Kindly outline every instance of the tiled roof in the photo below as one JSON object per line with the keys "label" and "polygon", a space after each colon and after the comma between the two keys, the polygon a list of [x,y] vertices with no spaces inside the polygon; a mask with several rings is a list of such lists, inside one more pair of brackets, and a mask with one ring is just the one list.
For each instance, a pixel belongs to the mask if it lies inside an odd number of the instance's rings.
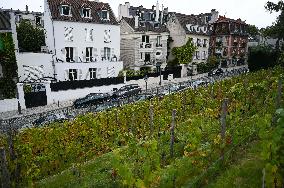
{"label": "tiled roof", "polygon": [[[173,13],[178,20],[182,27],[183,27],[187,34],[207,35],[209,35],[209,32],[208,25],[204,24],[204,22],[202,20],[203,17],[194,15],[187,15],[179,13]],[[191,32],[186,26],[190,24],[194,26],[195,25],[208,28],[207,29],[207,33],[206,31],[205,33],[200,30],[198,31],[193,28],[192,28]]]}
{"label": "tiled roof", "polygon": [[217,19],[216,23],[227,22],[238,23],[247,25],[244,20],[243,22],[240,18],[236,20],[228,18],[224,16],[219,16],[218,21]]}
{"label": "tiled roof", "polygon": [[[165,32],[169,32],[169,31],[166,26],[162,25],[164,26],[159,25],[159,27],[154,27],[154,25],[152,23],[148,22],[144,22],[145,24],[145,26],[141,26],[139,23],[139,27],[137,28],[135,28],[135,18],[129,18],[123,17],[122,20],[124,20],[135,30],[133,31],[140,32],[145,32],[150,31],[160,33]],[[140,23],[140,21],[138,22]]]}
{"label": "tiled roof", "polygon": [[11,30],[10,16],[8,11],[2,11],[0,8],[0,31],[4,31]]}
{"label": "tiled roof", "polygon": [[[48,0],[49,8],[51,12],[52,19],[54,20],[61,21],[80,22],[91,23],[108,24],[117,25],[118,23],[112,10],[108,3],[99,2],[84,0]],[[61,16],[60,13],[60,5],[70,5],[71,7],[71,15],[73,16]],[[81,14],[81,10],[83,6],[85,8],[87,7],[91,9],[91,18],[82,18]],[[109,20],[102,20],[98,13],[102,10],[108,10],[109,12]]]}

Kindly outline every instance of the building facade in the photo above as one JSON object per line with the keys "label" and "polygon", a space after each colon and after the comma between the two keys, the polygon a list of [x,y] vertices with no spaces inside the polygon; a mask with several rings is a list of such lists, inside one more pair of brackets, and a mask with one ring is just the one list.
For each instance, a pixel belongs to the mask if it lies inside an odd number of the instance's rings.
{"label": "building facade", "polygon": [[213,28],[210,43],[210,54],[218,57],[222,66],[225,67],[231,66],[242,65],[246,63],[248,54],[248,25],[243,21],[239,19],[235,20],[227,18],[224,16],[220,16],[217,21],[213,24]]}
{"label": "building facade", "polygon": [[119,18],[121,18],[120,24],[121,26],[121,58],[124,63],[124,69],[145,70],[152,70],[156,68],[162,68],[166,67],[167,57],[167,44],[169,32],[164,23],[163,11],[159,11],[159,6],[158,2],[155,8],[153,5],[152,9],[146,9],[141,6],[139,7],[132,7],[128,2],[124,5],[119,5]]}
{"label": "building facade", "polygon": [[[177,13],[171,13],[169,19],[167,23],[167,27],[170,32],[170,36],[172,39],[172,43],[170,44],[170,48],[179,47],[185,45],[187,41],[191,38],[194,44],[197,48],[193,57],[193,61],[188,63],[193,64],[206,63],[208,58],[209,53],[208,55],[210,36],[211,24],[215,21],[218,16],[218,12],[214,9],[209,13],[197,15],[188,15]],[[171,52],[169,58],[169,62],[175,58]]]}
{"label": "building facade", "polygon": [[84,0],[45,0],[44,17],[44,26],[46,33],[46,42],[48,51],[53,54],[52,63],[54,73],[53,73],[57,80],[61,81],[70,80],[85,80],[112,77],[117,77],[119,72],[123,69],[123,64],[120,60],[120,27],[108,3]]}

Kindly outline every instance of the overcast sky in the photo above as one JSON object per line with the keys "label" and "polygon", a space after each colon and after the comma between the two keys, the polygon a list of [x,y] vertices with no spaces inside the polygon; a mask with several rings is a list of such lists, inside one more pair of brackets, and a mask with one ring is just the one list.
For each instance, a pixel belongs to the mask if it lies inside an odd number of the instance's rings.
{"label": "overcast sky", "polygon": [[[173,11],[182,13],[187,14],[196,14],[208,12],[212,9],[217,9],[221,15],[235,19],[240,18],[245,21],[249,24],[253,24],[260,28],[265,27],[271,25],[275,21],[278,14],[274,13],[271,14],[265,10],[264,5],[268,0],[159,0],[160,5],[164,3],[164,7],[169,7],[169,11]],[[11,9],[9,8],[24,10],[26,3],[29,7],[29,10],[36,11],[43,11],[43,0],[0,0],[0,8]],[[119,4],[124,4],[125,1],[130,2],[130,5],[137,6],[142,5],[147,8],[151,8],[153,4],[156,4],[156,0],[99,0],[105,2],[110,3],[113,10],[117,17],[118,7]],[[274,2],[278,2],[278,0],[269,0]]]}

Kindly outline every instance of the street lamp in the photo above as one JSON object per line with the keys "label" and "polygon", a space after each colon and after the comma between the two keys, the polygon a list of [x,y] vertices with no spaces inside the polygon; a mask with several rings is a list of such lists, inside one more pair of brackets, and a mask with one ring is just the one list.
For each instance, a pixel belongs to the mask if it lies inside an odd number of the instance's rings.
{"label": "street lamp", "polygon": [[161,63],[159,62],[158,61],[156,65],[157,69],[157,72],[159,72],[160,81],[159,82],[160,87],[161,85],[161,81],[162,83],[161,76]]}
{"label": "street lamp", "polygon": [[148,76],[146,74],[144,78],[146,85],[146,91],[147,93],[147,88]]}

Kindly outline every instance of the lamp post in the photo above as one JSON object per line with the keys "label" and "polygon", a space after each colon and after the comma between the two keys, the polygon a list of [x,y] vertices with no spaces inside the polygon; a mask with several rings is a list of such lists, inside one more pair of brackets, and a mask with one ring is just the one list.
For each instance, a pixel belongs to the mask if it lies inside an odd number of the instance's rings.
{"label": "lamp post", "polygon": [[156,65],[157,69],[157,72],[159,72],[160,81],[159,82],[160,87],[161,85],[161,81],[162,83],[161,76],[161,63],[159,62],[158,61]]}
{"label": "lamp post", "polygon": [[146,94],[147,92],[147,88],[148,76],[146,74],[144,78],[146,85]]}

